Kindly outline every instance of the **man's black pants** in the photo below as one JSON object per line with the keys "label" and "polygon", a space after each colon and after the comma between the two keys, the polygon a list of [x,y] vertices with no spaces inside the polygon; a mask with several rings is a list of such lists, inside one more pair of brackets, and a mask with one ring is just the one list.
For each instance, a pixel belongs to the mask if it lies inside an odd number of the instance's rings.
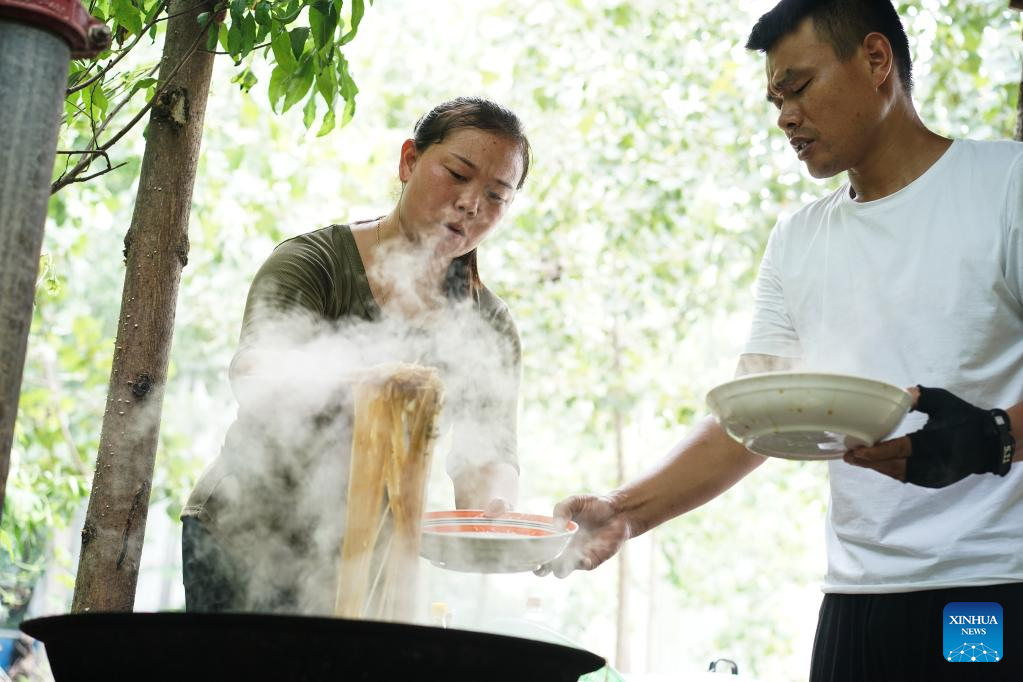
{"label": "man's black pants", "polygon": [[[809,682],[1023,682],[1023,582],[979,587],[968,587],[886,594],[826,594],[822,603],[814,647]],[[998,662],[948,662],[948,652],[943,651],[943,612],[949,602],[997,602],[1002,608],[1003,651]],[[983,636],[964,636],[964,641],[982,642]]]}

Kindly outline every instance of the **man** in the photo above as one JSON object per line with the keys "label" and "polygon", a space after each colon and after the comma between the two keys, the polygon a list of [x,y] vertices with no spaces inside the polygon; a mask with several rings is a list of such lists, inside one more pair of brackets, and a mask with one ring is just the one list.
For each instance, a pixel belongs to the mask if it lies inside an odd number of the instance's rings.
{"label": "man", "polygon": [[[799,367],[867,376],[912,388],[915,409],[890,440],[830,462],[831,503],[826,523],[828,567],[810,674],[811,681],[1023,680],[1023,465],[1009,470],[1023,455],[1023,361],[1023,144],[945,139],[924,127],[911,100],[911,59],[902,23],[888,0],[783,0],[754,26],[746,47],[767,53],[767,97],[778,109],[778,124],[814,178],[847,173],[848,183],[775,226],[758,275],[752,330],[738,364],[737,375]],[[713,419],[704,419],[651,472],[604,496],[573,496],[556,505],[555,516],[577,520],[582,529],[567,552],[537,573],[564,576],[577,568],[591,570],[614,555],[626,540],[713,499],[765,461],[730,438]],[[949,602],[997,602],[1004,608],[1006,658],[992,665],[957,666],[942,655],[942,611]]]}

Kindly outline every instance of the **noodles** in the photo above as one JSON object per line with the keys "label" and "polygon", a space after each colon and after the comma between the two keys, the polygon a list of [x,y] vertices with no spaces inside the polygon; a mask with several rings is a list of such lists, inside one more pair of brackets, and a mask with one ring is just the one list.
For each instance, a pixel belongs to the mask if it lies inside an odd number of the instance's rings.
{"label": "noodles", "polygon": [[421,366],[400,364],[381,367],[363,376],[354,388],[354,427],[347,501],[347,513],[334,615],[349,618],[369,618],[381,620],[410,620],[414,612],[421,523],[437,416],[442,400],[442,386],[435,370]]}

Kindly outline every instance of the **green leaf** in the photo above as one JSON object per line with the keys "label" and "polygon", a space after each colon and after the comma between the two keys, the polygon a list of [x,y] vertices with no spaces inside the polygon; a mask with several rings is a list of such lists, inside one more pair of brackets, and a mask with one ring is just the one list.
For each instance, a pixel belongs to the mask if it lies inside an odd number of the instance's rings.
{"label": "green leaf", "polygon": [[322,12],[314,6],[310,6],[308,14],[308,18],[312,35],[314,40],[314,45],[318,48],[322,47],[326,41],[326,18]]}
{"label": "green leaf", "polygon": [[141,33],[143,15],[139,9],[129,0],[112,0],[111,7],[114,17],[120,25],[126,28],[130,33],[135,34]]}
{"label": "green leaf", "polygon": [[306,61],[300,65],[296,71],[292,73],[286,85],[282,112],[285,112],[304,97],[312,85],[314,76],[310,61]]}
{"label": "green leaf", "polygon": [[207,32],[206,51],[214,51],[217,46],[217,40],[219,32],[219,27],[215,24],[210,26]]}
{"label": "green leaf", "polygon": [[75,119],[79,115],[77,107],[75,106],[82,96],[82,91],[78,91],[68,96],[65,101],[65,114],[66,118],[69,122]]}
{"label": "green leaf", "polygon": [[328,68],[316,74],[316,81],[317,89],[323,98],[328,108],[332,109],[337,97],[338,91],[338,87],[336,78],[332,69]]}
{"label": "green leaf", "polygon": [[237,63],[241,52],[243,43],[243,34],[240,22],[232,22],[228,30],[228,43],[227,50]]}
{"label": "green leaf", "polygon": [[255,19],[251,14],[247,14],[243,19],[242,24],[242,34],[243,38],[241,51],[243,56],[251,52],[256,43],[256,36],[258,26]]}
{"label": "green leaf", "polygon": [[[257,30],[255,42],[258,44],[263,44],[266,38],[270,34],[271,28],[271,24],[262,25],[258,25],[257,21]],[[264,51],[264,56],[266,54]]]}
{"label": "green leaf", "polygon": [[304,51],[305,45],[311,29],[304,27],[300,27],[291,30],[289,34],[293,56],[296,60],[300,59]]}
{"label": "green leaf", "polygon": [[133,84],[131,92],[132,96],[136,92],[141,89],[146,89],[154,86],[157,82],[157,78],[143,78]]}
{"label": "green leaf", "polygon": [[337,26],[339,16],[334,4],[327,0],[315,0],[311,5],[309,11],[309,20],[315,45],[319,50],[326,46],[332,46],[334,34]]}
{"label": "green leaf", "polygon": [[107,111],[109,104],[103,88],[102,81],[91,86],[84,91],[82,100],[85,108],[91,115],[98,118],[103,116]]}
{"label": "green leaf", "polygon": [[231,0],[230,5],[229,4],[232,24],[241,23],[247,7],[247,0]]}
{"label": "green leaf", "polygon": [[244,68],[230,80],[232,82],[238,84],[242,91],[247,92],[259,81],[250,68]]}
{"label": "green leaf", "polygon": [[348,72],[346,59],[345,61],[342,55],[341,58],[345,64],[341,77],[340,92],[342,97],[345,101],[345,105],[342,116],[341,123],[342,127],[352,120],[355,112],[355,98],[358,92],[358,88]]}
{"label": "green leaf", "polygon": [[286,30],[282,29],[271,37],[271,46],[277,65],[289,73],[297,67],[297,62],[292,52],[290,37]]}
{"label": "green leaf", "polygon": [[272,18],[271,17],[271,3],[266,0],[263,0],[257,4],[254,11],[254,15],[256,22],[262,26],[270,26]]}
{"label": "green leaf", "polygon": [[307,103],[303,109],[303,124],[308,131],[315,119],[316,113],[316,98],[314,93],[308,97]]}
{"label": "green leaf", "polygon": [[322,124],[317,133],[317,137],[321,137],[329,133],[335,126],[335,115],[333,109],[328,109],[323,118]]}
{"label": "green leaf", "polygon": [[160,0],[154,0],[149,10],[146,11],[143,23],[148,24],[152,21],[165,6]]}
{"label": "green leaf", "polygon": [[342,36],[338,44],[343,46],[355,38],[357,32],[365,11],[364,0],[353,0],[352,5],[350,24],[350,30]]}
{"label": "green leaf", "polygon": [[280,9],[275,6],[272,11],[272,16],[278,21],[285,25],[291,23],[296,19],[304,6],[297,0],[292,0],[286,8]]}
{"label": "green leaf", "polygon": [[271,107],[275,113],[281,113],[277,107],[285,94],[287,85],[291,72],[281,65],[279,63],[272,72],[268,87],[268,95]]}

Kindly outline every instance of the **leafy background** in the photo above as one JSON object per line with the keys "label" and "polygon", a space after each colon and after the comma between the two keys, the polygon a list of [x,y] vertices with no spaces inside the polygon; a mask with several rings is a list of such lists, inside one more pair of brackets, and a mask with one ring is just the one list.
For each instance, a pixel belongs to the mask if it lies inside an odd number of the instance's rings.
{"label": "leafy background", "polygon": [[[213,48],[232,53],[217,59],[190,228],[191,252],[180,294],[138,609],[174,609],[182,606],[174,520],[200,469],[214,456],[235,408],[225,380],[249,280],[278,240],[325,224],[382,214],[395,200],[397,151],[418,116],[445,98],[482,93],[512,107],[526,122],[535,153],[531,175],[503,227],[480,252],[483,280],[510,304],[525,344],[520,443],[524,509],[544,513],[567,493],[608,490],[618,483],[619,456],[627,478],[652,465],[705,411],[703,396],[714,384],[729,378],[748,323],[752,277],[774,220],[836,185],[807,178],[785,143],[763,94],[763,58],[741,48],[748,29],[771,2],[728,3],[589,0],[535,1],[463,0],[440,3],[382,0],[365,11],[358,38],[326,63],[327,28],[337,43],[352,26],[351,5],[317,3],[293,24],[278,22],[264,33],[265,4],[232,3]],[[110,155],[125,165],[87,183],[69,185],[51,200],[0,544],[0,593],[9,626],[28,615],[67,609],[82,511],[98,441],[123,276],[121,242],[130,220],[144,136],[141,126],[126,135]],[[725,655],[756,679],[798,680],[806,677],[823,567],[822,524],[828,498],[824,467],[774,461],[713,502],[630,543],[625,659],[617,662],[632,672],[704,671],[709,660]],[[1000,0],[969,2],[900,2],[916,62],[916,101],[924,119],[944,135],[983,138],[1012,137],[1022,58],[1019,17]],[[607,656],[615,654],[616,569],[613,564],[560,581],[524,576],[469,578],[427,572],[428,596],[451,602],[456,625],[474,626],[491,617],[521,612],[525,596],[540,597],[552,628]],[[81,89],[62,131],[62,149],[91,136],[89,111],[134,90],[139,105],[151,96],[162,22],[145,31],[127,18],[120,39],[142,38],[138,49],[102,87]],[[116,18],[121,0],[94,4]]]}

